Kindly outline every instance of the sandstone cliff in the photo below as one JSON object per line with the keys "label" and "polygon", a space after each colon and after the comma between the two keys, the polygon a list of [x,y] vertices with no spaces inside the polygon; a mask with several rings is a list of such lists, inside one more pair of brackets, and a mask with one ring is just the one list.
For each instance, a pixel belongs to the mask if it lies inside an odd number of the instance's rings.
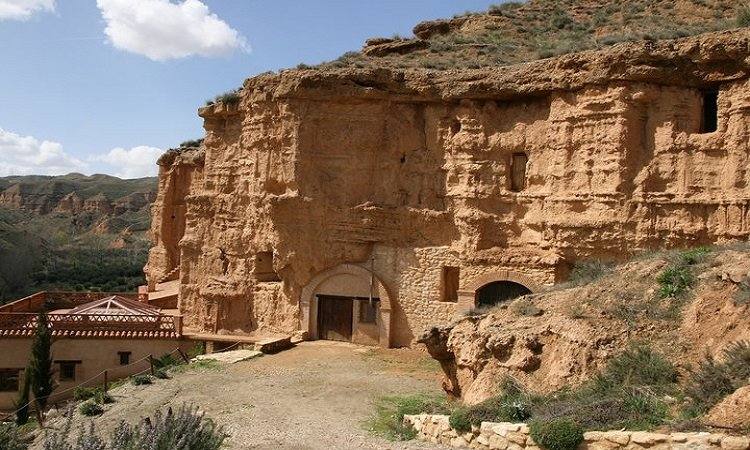
{"label": "sandstone cliff", "polygon": [[[624,43],[608,48],[493,69],[439,71],[388,69],[293,70],[250,78],[238,93],[199,110],[207,132],[197,157],[168,156],[162,163],[159,197],[154,208],[154,246],[147,268],[150,284],[179,267],[181,309],[189,329],[222,333],[245,333],[260,329],[287,332],[314,330],[316,312],[306,300],[324,276],[338,270],[341,285],[374,285],[382,299],[379,335],[390,345],[409,345],[425,328],[450,321],[458,311],[473,306],[476,290],[496,280],[511,280],[533,290],[565,280],[572,264],[588,258],[622,259],[641,250],[743,240],[750,236],[748,199],[749,33],[746,28],[671,41]],[[445,299],[442,272],[444,267],[460,268],[457,304]],[[716,131],[703,130],[706,95],[717,92]],[[529,160],[519,186],[513,184],[511,163],[518,154]],[[363,279],[353,274],[363,270],[374,275]]]}

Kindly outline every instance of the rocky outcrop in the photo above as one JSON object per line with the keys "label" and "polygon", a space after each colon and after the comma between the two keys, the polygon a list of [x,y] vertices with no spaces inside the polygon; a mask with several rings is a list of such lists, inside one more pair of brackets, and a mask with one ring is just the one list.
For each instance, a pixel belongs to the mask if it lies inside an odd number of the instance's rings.
{"label": "rocky outcrop", "polygon": [[[180,306],[188,327],[209,332],[244,333],[260,329],[289,333],[314,327],[316,313],[308,300],[322,277],[338,268],[346,272],[330,289],[361,284],[352,266],[374,273],[389,301],[379,324],[390,345],[409,345],[431,326],[449,324],[459,311],[473,307],[477,290],[494,281],[509,280],[534,290],[566,280],[571,265],[586,258],[623,259],[635,252],[747,239],[750,234],[750,203],[748,170],[750,31],[739,30],[671,41],[619,44],[605,51],[591,51],[491,70],[421,71],[377,69],[293,70],[247,79],[236,103],[219,102],[200,109],[206,131],[201,162],[183,162],[179,152],[164,157],[152,231],[156,240],[147,269],[152,280],[180,265]],[[497,341],[489,342],[488,321],[465,322],[457,328],[468,339],[488,343],[489,348],[471,347],[476,354],[508,353],[503,367],[531,371],[551,386],[588,376],[619,335],[554,318],[546,313],[534,321],[501,319]],[[718,88],[717,131],[702,130],[704,97]],[[443,271],[447,266],[459,269],[457,303],[445,300]],[[557,349],[559,364],[548,367],[540,349]],[[527,322],[529,334],[518,328]]]}
{"label": "rocky outcrop", "polygon": [[413,39],[376,39],[374,40],[368,40],[362,51],[365,55],[382,57],[392,54],[403,54],[429,47],[428,43],[424,41]]}
{"label": "rocky outcrop", "polygon": [[180,250],[178,246],[185,232],[186,208],[186,198],[194,193],[202,180],[202,176],[205,154],[205,149],[198,147],[188,147],[167,151],[158,161],[160,173],[158,193],[154,200],[152,211],[151,238],[154,245],[151,249],[148,264],[145,268],[148,283],[152,290],[156,283],[163,281],[165,275],[172,273],[180,266]]}
{"label": "rocky outcrop", "polygon": [[[665,355],[682,371],[695,367],[708,355],[721,359],[723,350],[733,343],[750,339],[750,305],[738,299],[736,283],[727,278],[726,273],[747,273],[750,267],[747,249],[716,249],[696,271],[699,283],[687,302],[677,314],[659,306],[656,277],[666,268],[671,255],[642,258],[618,267],[609,274],[590,284],[578,287],[565,287],[535,294],[475,315],[457,319],[451,324],[427,330],[418,340],[441,365],[444,372],[444,390],[472,405],[499,393],[499,381],[509,376],[518,381],[532,392],[548,393],[584,382],[600,371],[610,358],[622,352],[633,342],[647,342],[657,351]],[[733,407],[744,401],[747,391],[738,391],[734,398],[727,399],[728,406],[715,409],[716,424],[722,423],[722,414],[743,414],[746,409]]]}

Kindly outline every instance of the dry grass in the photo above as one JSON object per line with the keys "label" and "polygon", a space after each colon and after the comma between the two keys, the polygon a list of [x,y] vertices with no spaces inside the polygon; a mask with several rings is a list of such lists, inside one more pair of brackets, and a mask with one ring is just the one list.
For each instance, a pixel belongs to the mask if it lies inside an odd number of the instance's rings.
{"label": "dry grass", "polygon": [[675,8],[671,0],[590,1],[572,0],[555,1],[549,0],[533,0],[528,3],[513,2],[494,6],[484,13],[466,13],[457,17],[468,18],[472,26],[456,27],[449,34],[432,36],[429,40],[429,48],[402,55],[390,55],[383,57],[370,57],[358,52],[348,52],[336,60],[317,66],[324,68],[349,67],[372,67],[421,68],[439,70],[500,66],[604,47],[627,41],[673,39],[750,24],[750,7],[731,0],[692,0],[692,4]]}

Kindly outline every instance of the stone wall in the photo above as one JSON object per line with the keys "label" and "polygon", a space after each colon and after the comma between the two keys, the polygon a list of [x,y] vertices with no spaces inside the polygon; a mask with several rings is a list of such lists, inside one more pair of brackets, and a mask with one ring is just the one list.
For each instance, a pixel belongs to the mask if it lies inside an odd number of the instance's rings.
{"label": "stone wall", "polygon": [[[465,433],[456,432],[449,426],[449,417],[445,415],[408,415],[404,417],[405,424],[413,427],[417,432],[417,439],[424,441],[459,447],[487,450],[541,450],[530,435],[528,424],[523,424],[483,422],[479,428]],[[744,450],[750,449],[750,437],[745,437],[706,433],[674,433],[668,434],[645,432],[615,431],[601,432],[595,431],[585,433],[583,443],[579,446],[579,450],[607,450],[626,449],[630,450],[645,449],[660,450],[665,449],[721,449]]]}
{"label": "stone wall", "polygon": [[[162,167],[153,227],[156,243],[148,263],[149,281],[180,263],[180,308],[190,329],[220,333],[245,333],[260,329],[288,333],[310,328],[300,302],[303,291],[317,275],[349,263],[373,270],[392,296],[389,345],[410,345],[426,327],[451,321],[457,311],[473,306],[473,294],[480,283],[509,279],[540,286],[563,281],[574,263],[587,258],[621,259],[642,250],[744,240],[750,236],[750,180],[748,140],[750,133],[750,90],[747,79],[748,32],[743,31],[687,39],[674,44],[635,44],[490,71],[443,74],[381,70],[289,71],[247,79],[236,104],[217,103],[203,108],[205,162],[182,171],[178,162]],[[708,88],[719,90],[719,130],[700,133],[702,91]],[[460,267],[459,305],[441,302],[441,270],[444,265]],[[529,157],[523,190],[510,189],[510,160],[520,151]],[[255,273],[256,255],[271,252],[278,281],[260,280]],[[677,66],[685,77],[670,76]]]}

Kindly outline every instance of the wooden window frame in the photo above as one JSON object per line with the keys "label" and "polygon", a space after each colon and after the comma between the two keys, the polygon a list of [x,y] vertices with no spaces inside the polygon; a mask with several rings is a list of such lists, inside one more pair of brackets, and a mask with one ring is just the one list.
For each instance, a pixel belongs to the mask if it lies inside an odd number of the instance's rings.
{"label": "wooden window frame", "polygon": [[[527,185],[527,173],[529,158],[528,154],[525,152],[515,152],[510,155],[509,174],[509,183],[510,191],[515,192],[520,192],[526,189]],[[525,161],[523,165],[523,176],[521,180],[517,180],[515,174],[515,167],[517,163],[516,161],[518,157],[523,157]]]}
{"label": "wooden window frame", "polygon": [[[75,381],[77,373],[77,366],[82,362],[79,360],[56,360],[55,363],[58,364],[58,381]],[[72,377],[64,376],[64,371],[65,373],[64,367],[70,367],[71,364],[73,368],[73,372]]]}

